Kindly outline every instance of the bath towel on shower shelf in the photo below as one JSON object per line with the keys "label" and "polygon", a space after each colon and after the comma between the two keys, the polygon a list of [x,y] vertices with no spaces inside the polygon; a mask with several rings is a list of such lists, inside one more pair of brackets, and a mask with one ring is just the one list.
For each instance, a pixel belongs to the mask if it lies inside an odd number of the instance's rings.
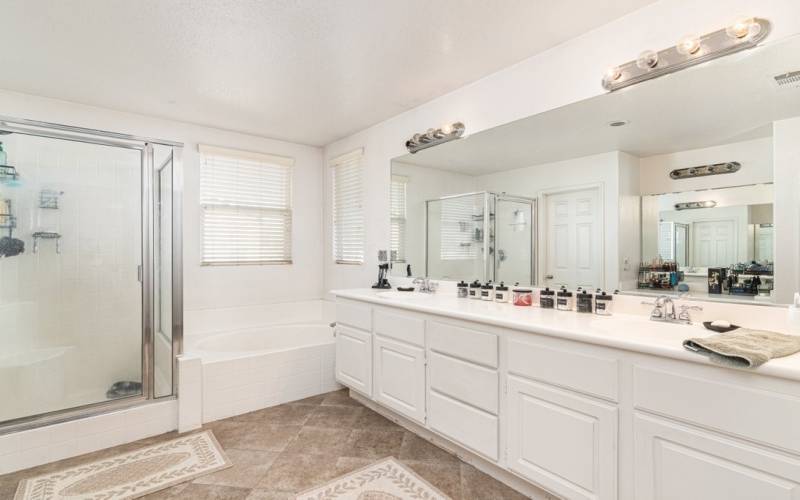
{"label": "bath towel on shower shelf", "polygon": [[790,335],[767,331],[740,328],[729,332],[715,334],[704,338],[691,338],[684,341],[683,346],[687,349],[708,356],[711,361],[718,364],[743,368],[755,368],[772,359],[791,355],[800,351],[800,336]]}
{"label": "bath towel on shower shelf", "polygon": [[0,239],[0,257],[12,257],[20,254],[24,252],[24,241],[16,238],[6,236],[1,238]]}

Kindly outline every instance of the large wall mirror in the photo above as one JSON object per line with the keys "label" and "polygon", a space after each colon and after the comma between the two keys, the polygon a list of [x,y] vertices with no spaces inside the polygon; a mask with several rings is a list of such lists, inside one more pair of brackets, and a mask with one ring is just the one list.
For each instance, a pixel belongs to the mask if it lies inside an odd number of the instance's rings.
{"label": "large wall mirror", "polygon": [[611,290],[649,294],[675,293],[687,296],[764,303],[789,303],[800,276],[800,84],[779,85],[775,77],[800,69],[800,38],[795,37],[721,59],[608,94],[543,113],[392,160],[391,169],[391,255],[393,276],[424,276],[444,280],[473,280]]}

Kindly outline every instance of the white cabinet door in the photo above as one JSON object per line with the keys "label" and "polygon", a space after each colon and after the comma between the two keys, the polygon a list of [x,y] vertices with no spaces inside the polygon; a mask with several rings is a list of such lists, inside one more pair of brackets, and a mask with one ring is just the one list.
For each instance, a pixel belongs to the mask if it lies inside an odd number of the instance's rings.
{"label": "white cabinet door", "polygon": [[372,334],[363,331],[338,325],[336,329],[336,380],[370,398],[372,394]]}
{"label": "white cabinet door", "polygon": [[800,461],[785,454],[749,445],[705,431],[652,416],[637,413],[634,418],[635,464],[635,499],[640,500],[679,499],[686,500],[794,500],[800,498]]}
{"label": "white cabinet door", "polygon": [[374,370],[375,400],[405,416],[421,423],[425,423],[425,364],[424,349],[376,335],[374,339]]}
{"label": "white cabinet door", "polygon": [[510,469],[566,499],[601,500],[617,498],[617,407],[602,403],[548,385],[508,376],[508,465]]}

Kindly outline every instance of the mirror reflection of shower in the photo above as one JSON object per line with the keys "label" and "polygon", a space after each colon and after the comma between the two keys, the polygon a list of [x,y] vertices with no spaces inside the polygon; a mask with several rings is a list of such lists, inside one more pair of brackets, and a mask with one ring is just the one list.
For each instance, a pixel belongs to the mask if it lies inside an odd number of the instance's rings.
{"label": "mirror reflection of shower", "polygon": [[534,222],[535,200],[528,198],[511,196],[504,193],[480,192],[454,195],[426,201],[426,275],[434,279],[457,280],[474,280],[513,283],[532,283],[534,271]]}

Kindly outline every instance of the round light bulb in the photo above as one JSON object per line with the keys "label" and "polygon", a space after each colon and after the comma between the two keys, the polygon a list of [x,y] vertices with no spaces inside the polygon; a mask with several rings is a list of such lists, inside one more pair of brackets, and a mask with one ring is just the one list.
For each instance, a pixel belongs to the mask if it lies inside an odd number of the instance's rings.
{"label": "round light bulb", "polygon": [[658,64],[658,55],[655,51],[647,50],[639,54],[636,63],[637,67],[644,70],[651,69],[655,68]]}
{"label": "round light bulb", "polygon": [[453,132],[453,128],[452,124],[446,124],[441,127],[441,131],[446,135],[448,135],[452,133]]}
{"label": "round light bulb", "polygon": [[739,18],[726,27],[726,34],[730,37],[736,39],[741,39],[750,36],[754,36],[761,32],[761,25],[752,18]]}
{"label": "round light bulb", "polygon": [[608,82],[612,82],[618,80],[622,75],[621,69],[617,66],[614,66],[607,69],[604,75],[604,79]]}
{"label": "round light bulb", "polygon": [[693,55],[699,52],[701,48],[701,43],[699,37],[695,35],[688,35],[680,39],[676,47],[677,52],[683,55]]}

